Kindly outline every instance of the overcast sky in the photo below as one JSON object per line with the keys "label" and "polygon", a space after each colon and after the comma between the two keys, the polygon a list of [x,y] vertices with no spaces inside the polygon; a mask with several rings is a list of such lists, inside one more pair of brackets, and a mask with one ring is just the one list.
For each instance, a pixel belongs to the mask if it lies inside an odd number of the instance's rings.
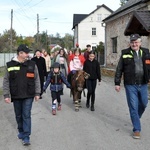
{"label": "overcast sky", "polygon": [[3,32],[6,28],[6,30],[10,29],[11,25],[11,9],[13,9],[13,28],[17,33],[17,35],[28,36],[32,36],[36,34],[37,32],[37,14],[39,14],[39,32],[42,33],[42,31],[46,31],[46,29],[49,35],[51,34],[56,35],[56,33],[59,33],[62,37],[67,33],[73,34],[72,28],[73,22],[73,14],[88,14],[92,12],[92,11],[96,9],[97,5],[101,5],[104,4],[108,7],[114,11],[118,9],[120,6],[120,0],[4,0],[0,2],[0,16],[1,20],[0,25],[0,33],[3,34]]}

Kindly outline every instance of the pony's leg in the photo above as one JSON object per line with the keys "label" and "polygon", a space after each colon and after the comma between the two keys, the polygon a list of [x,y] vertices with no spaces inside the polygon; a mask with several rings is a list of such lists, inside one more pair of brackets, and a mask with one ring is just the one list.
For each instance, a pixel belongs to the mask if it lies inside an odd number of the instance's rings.
{"label": "pony's leg", "polygon": [[74,96],[75,104],[75,110],[76,112],[79,111],[79,105],[78,94],[77,92]]}
{"label": "pony's leg", "polygon": [[82,108],[81,103],[81,96],[82,92],[79,92],[78,97],[79,97],[78,102],[79,108]]}
{"label": "pony's leg", "polygon": [[79,111],[79,101],[77,100],[75,100],[75,110],[76,112]]}
{"label": "pony's leg", "polygon": [[79,99],[78,104],[79,108],[82,108],[81,103],[81,99]]}
{"label": "pony's leg", "polygon": [[72,91],[73,99],[73,104],[75,104],[75,92]]}

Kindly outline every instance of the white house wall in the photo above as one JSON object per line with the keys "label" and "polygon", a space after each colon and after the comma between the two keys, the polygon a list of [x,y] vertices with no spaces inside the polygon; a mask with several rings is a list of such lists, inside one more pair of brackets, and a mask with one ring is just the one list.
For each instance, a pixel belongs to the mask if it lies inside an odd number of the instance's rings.
{"label": "white house wall", "polygon": [[[96,11],[92,14],[83,20],[78,24],[78,42],[81,49],[85,49],[87,44],[92,44],[90,45],[95,46],[99,45],[99,42],[105,42],[105,33],[104,28],[101,24],[103,19],[106,18],[106,14],[109,15],[111,14],[108,10],[103,7],[102,7]],[[92,36],[92,28],[96,28],[96,35],[94,36]],[[100,14],[102,15],[101,21],[98,21],[97,19],[97,15]]]}

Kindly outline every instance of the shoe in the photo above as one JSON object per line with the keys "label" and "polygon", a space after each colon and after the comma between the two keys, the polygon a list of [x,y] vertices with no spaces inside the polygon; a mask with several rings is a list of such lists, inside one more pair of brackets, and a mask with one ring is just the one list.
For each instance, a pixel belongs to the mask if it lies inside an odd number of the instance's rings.
{"label": "shoe", "polygon": [[89,103],[86,102],[86,108],[89,108],[90,107]]}
{"label": "shoe", "polygon": [[61,109],[61,104],[58,104],[58,106],[57,110],[60,111]]}
{"label": "shoe", "polygon": [[23,133],[21,132],[17,135],[18,139],[23,139]]}
{"label": "shoe", "polygon": [[88,101],[86,101],[86,107],[89,108],[90,106]]}
{"label": "shoe", "polygon": [[140,139],[140,132],[138,131],[134,132],[133,131],[133,136],[131,136],[135,139]]}
{"label": "shoe", "polygon": [[95,111],[94,105],[91,106],[91,111]]}
{"label": "shoe", "polygon": [[52,111],[53,116],[54,115],[56,115],[56,110],[54,108]]}
{"label": "shoe", "polygon": [[26,146],[30,145],[30,142],[29,137],[25,137],[22,141],[23,141],[23,145]]}

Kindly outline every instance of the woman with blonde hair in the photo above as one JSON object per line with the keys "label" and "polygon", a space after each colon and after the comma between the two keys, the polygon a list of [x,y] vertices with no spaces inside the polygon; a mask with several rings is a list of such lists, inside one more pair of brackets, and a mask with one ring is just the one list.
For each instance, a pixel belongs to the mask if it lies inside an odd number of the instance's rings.
{"label": "woman with blonde hair", "polygon": [[58,55],[56,57],[55,62],[58,62],[60,65],[60,70],[65,76],[66,78],[68,74],[68,58],[64,49],[60,49]]}

